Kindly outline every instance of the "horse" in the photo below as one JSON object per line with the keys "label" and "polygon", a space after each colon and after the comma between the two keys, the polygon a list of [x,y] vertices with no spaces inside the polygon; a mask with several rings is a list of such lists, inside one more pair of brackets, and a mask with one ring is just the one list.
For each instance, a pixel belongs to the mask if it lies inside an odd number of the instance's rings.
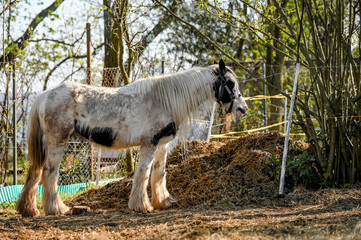
{"label": "horse", "polygon": [[[139,163],[134,173],[132,187],[127,207],[132,211],[141,212],[150,212],[156,209],[167,209],[176,201],[170,194],[166,187],[166,173],[167,143],[174,139],[181,125],[188,121],[192,113],[196,111],[199,106],[212,108],[214,101],[218,102],[227,113],[231,113],[237,118],[242,117],[247,111],[248,107],[239,90],[235,73],[221,60],[219,63],[205,67],[196,67],[173,74],[153,77],[138,80],[124,87],[115,88],[97,87],[71,82],[65,82],[53,89],[42,93],[35,99],[29,115],[28,132],[28,156],[30,164],[24,187],[17,203],[17,210],[23,217],[32,217],[40,215],[36,203],[37,186],[41,182],[44,188],[42,204],[45,215],[60,215],[68,213],[70,208],[63,203],[58,193],[57,186],[60,165],[64,149],[70,136],[76,133],[96,144],[109,148],[116,149],[140,146],[140,158]],[[150,175],[152,197],[150,201],[147,192],[147,187]]]}

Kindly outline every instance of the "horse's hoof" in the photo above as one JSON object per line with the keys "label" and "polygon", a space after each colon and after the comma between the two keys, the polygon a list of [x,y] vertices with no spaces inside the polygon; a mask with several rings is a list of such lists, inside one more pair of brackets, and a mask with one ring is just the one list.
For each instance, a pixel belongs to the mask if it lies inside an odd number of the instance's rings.
{"label": "horse's hoof", "polygon": [[148,205],[149,206],[133,207],[129,207],[130,210],[136,212],[150,213],[154,211],[154,208],[153,207]]}
{"label": "horse's hoof", "polygon": [[153,205],[155,209],[166,209],[170,208],[173,204],[177,202],[176,198],[174,198],[174,197],[170,195],[162,201],[157,203],[153,202]]}
{"label": "horse's hoof", "polygon": [[70,208],[65,205],[61,206],[58,206],[52,209],[45,210],[45,215],[65,215],[70,213],[71,212],[71,208]]}
{"label": "horse's hoof", "polygon": [[147,207],[139,208],[137,212],[150,213],[154,211],[154,208],[151,206],[145,206]]}
{"label": "horse's hoof", "polygon": [[20,214],[23,216],[21,217],[37,217],[41,214],[40,213],[38,209],[33,209],[31,210],[22,211]]}
{"label": "horse's hoof", "polygon": [[147,209],[146,212],[146,213],[150,213],[154,211],[154,209],[155,208],[151,207]]}

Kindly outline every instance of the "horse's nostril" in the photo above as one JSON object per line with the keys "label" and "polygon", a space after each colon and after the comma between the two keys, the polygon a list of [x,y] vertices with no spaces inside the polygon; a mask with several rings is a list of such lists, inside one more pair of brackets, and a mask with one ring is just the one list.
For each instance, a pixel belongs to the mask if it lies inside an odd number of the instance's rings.
{"label": "horse's nostril", "polygon": [[243,114],[245,114],[247,110],[248,109],[244,109],[240,107],[239,106],[238,111],[239,111]]}

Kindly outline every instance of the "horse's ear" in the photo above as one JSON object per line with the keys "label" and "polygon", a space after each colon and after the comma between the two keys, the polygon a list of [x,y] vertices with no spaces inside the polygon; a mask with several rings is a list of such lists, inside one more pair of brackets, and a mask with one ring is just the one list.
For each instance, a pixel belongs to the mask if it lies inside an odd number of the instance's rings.
{"label": "horse's ear", "polygon": [[224,61],[221,59],[219,63],[219,68],[221,72],[221,73],[225,74],[226,73],[226,69]]}

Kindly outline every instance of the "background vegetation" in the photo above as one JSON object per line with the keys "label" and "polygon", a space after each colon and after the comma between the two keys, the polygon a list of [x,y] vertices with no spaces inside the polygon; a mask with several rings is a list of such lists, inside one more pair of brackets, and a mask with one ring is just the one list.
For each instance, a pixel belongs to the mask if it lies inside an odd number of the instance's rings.
{"label": "background vegetation", "polygon": [[[204,1],[169,0],[163,1],[94,0],[86,1],[61,0],[37,2],[22,0],[3,0],[0,13],[2,29],[2,42],[0,52],[0,69],[3,75],[0,87],[0,122],[1,130],[0,183],[4,180],[11,157],[7,147],[11,145],[11,128],[16,125],[22,130],[18,133],[23,139],[25,135],[26,115],[31,101],[38,92],[52,87],[64,80],[86,81],[86,49],[85,22],[91,23],[92,33],[92,84],[111,86],[123,86],[138,78],[160,73],[160,61],[166,60],[165,72],[173,72],[195,65],[206,65],[221,57],[234,67],[241,80],[244,95],[251,96],[262,94],[263,84],[267,84],[267,95],[281,94],[289,98],[284,90],[291,89],[294,74],[292,66],[298,61],[302,66],[295,110],[296,118],[293,128],[298,126],[305,135],[305,140],[311,144],[317,166],[321,173],[323,185],[337,186],[359,182],[361,177],[360,87],[361,67],[359,61],[361,31],[360,27],[361,1],[281,0],[246,0]],[[21,98],[16,101],[18,111],[16,124],[12,123],[11,103],[11,66],[16,60],[17,89]],[[269,109],[268,124],[281,122],[283,102],[281,98],[272,98],[268,100]],[[247,119],[236,129],[251,128],[264,120],[260,118]],[[250,114],[260,110],[260,103],[250,103]],[[264,63],[265,78],[258,64],[245,64],[246,61]],[[103,69],[115,69],[110,78]],[[19,156],[24,156],[27,150],[21,150]],[[280,131],[281,125],[273,128]]]}

